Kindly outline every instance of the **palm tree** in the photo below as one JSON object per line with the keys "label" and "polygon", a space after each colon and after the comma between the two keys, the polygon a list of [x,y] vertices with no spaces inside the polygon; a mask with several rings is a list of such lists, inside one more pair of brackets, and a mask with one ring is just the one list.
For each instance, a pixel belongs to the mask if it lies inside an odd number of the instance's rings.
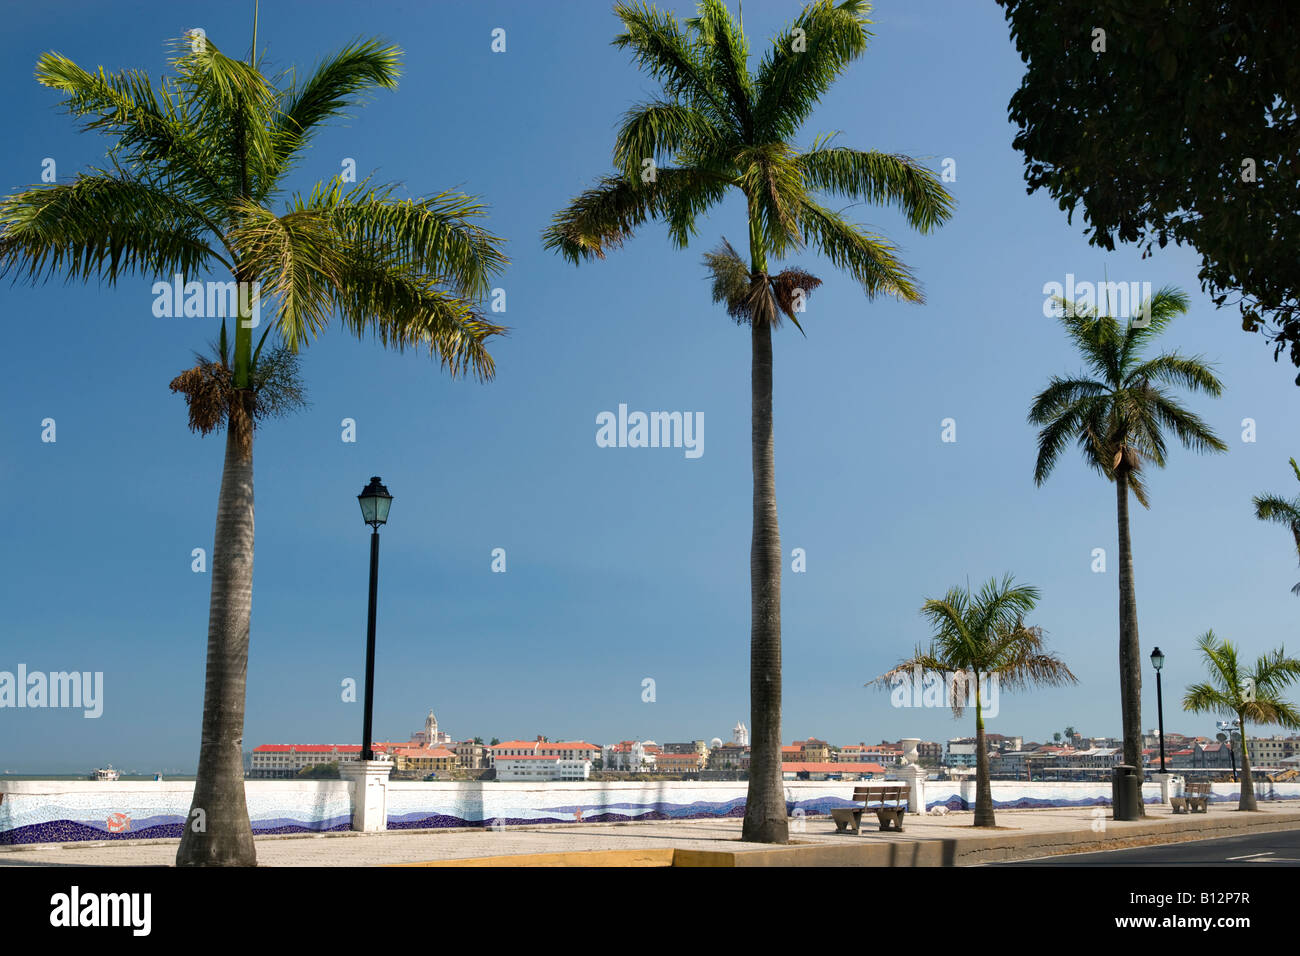
{"label": "palm tree", "polygon": [[686,248],[702,215],[735,191],[745,199],[748,262],[725,244],[707,260],[714,273],[714,300],[726,302],[737,323],[749,326],[751,341],[753,524],[751,547],[751,768],[742,837],[749,841],[784,843],[789,838],[780,760],[781,660],[780,594],[781,556],[774,483],[772,330],[784,315],[794,322],[813,279],[798,269],[770,275],[769,263],[810,245],[858,282],[869,299],[883,292],[911,302],[923,301],[916,282],[891,245],[825,204],[821,195],[899,206],[912,226],[925,233],[949,219],[954,204],[935,176],[909,157],[832,145],[824,136],[802,150],[793,139],[831,83],[866,49],[869,4],[860,0],[819,0],[808,5],[773,43],[751,74],[744,30],[721,0],[700,0],[697,17],[684,22],[641,2],[615,5],[625,30],[613,41],[663,87],[661,96],[631,108],[622,119],[613,150],[614,169],[557,214],[544,237],[545,245],[575,264],[604,257],[649,220],[663,220],[676,247]]}
{"label": "palm tree", "polygon": [[1036,397],[1028,416],[1030,424],[1041,426],[1034,483],[1043,485],[1069,443],[1076,443],[1089,466],[1115,484],[1119,543],[1119,659],[1124,760],[1142,775],[1141,702],[1141,663],[1128,509],[1130,493],[1144,507],[1149,507],[1143,468],[1147,462],[1163,468],[1166,462],[1166,429],[1185,446],[1201,453],[1228,449],[1204,421],[1178,403],[1167,387],[1176,385],[1218,397],[1223,387],[1204,360],[1169,351],[1147,359],[1144,350],[1189,305],[1185,292],[1166,286],[1142,304],[1140,313],[1146,320],[1121,325],[1114,317],[1056,298],[1065,330],[1084,358],[1089,371],[1071,378],[1053,377],[1047,388]]}
{"label": "palm tree", "polygon": [[1300,710],[1281,697],[1282,690],[1300,676],[1300,660],[1286,655],[1283,647],[1257,659],[1253,668],[1248,669],[1239,661],[1238,648],[1229,641],[1217,639],[1212,631],[1207,631],[1197,642],[1209,675],[1209,681],[1188,686],[1183,702],[1184,709],[1196,713],[1212,713],[1236,716],[1242,743],[1239,810],[1252,811],[1257,809],[1248,752],[1246,725],[1248,719],[1261,724],[1276,724],[1290,729],[1300,728]]}
{"label": "palm tree", "polygon": [[[191,427],[205,433],[226,425],[226,447],[214,540],[202,739],[193,802],[176,858],[179,865],[252,865],[256,858],[244,795],[242,749],[254,544],[253,431],[257,420],[277,407],[276,367],[319,333],[334,314],[359,338],[371,333],[388,348],[427,347],[451,373],[490,378],[495,370],[485,340],[505,330],[486,321],[474,304],[506,262],[498,239],[474,222],[484,208],[469,196],[445,192],[427,199],[402,199],[390,185],[319,183],[309,193],[283,196],[284,180],[322,123],[348,110],[366,90],[396,87],[401,51],[372,39],[347,44],[302,81],[291,73],[277,86],[254,64],[229,58],[197,33],[179,40],[173,74],[157,88],[144,72],[88,72],[57,52],[40,57],[37,81],[65,93],[64,106],[84,127],[114,136],[107,166],[83,172],[70,182],[35,186],[0,201],[0,271],[32,280],[97,278],[111,286],[127,275],[193,278],[211,269],[231,274],[241,289],[258,288],[275,316],[253,346],[253,296],[241,296],[231,348],[223,315],[217,352],[171,383],[188,400]],[[281,347],[262,357],[262,347],[273,328]]]}
{"label": "palm tree", "polygon": [[1042,628],[1026,625],[1025,617],[1035,609],[1040,592],[1030,585],[1015,585],[1009,573],[1000,581],[991,578],[976,595],[960,587],[951,588],[942,599],[927,599],[921,610],[934,632],[929,648],[918,647],[912,656],[872,682],[887,687],[897,675],[911,676],[918,669],[944,675],[954,716],[961,717],[973,687],[976,721],[976,799],[974,827],[995,827],[983,709],[983,689],[1019,688],[1037,684],[1057,686],[1078,681],[1059,657],[1046,651]]}
{"label": "palm tree", "polygon": [[[1255,512],[1258,519],[1284,525],[1292,534],[1295,541],[1298,556],[1300,553],[1300,497],[1290,500],[1274,495],[1262,495],[1254,497]],[[1292,457],[1289,461],[1298,481],[1300,479],[1300,467]],[[1300,582],[1291,588],[1293,594],[1300,595]]]}

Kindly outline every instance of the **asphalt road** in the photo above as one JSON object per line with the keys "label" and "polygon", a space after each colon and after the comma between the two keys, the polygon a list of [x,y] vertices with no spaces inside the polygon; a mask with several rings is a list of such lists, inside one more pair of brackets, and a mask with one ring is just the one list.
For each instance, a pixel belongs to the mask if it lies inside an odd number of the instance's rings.
{"label": "asphalt road", "polygon": [[1061,855],[994,865],[1023,866],[1207,866],[1293,867],[1300,866],[1300,829],[1205,840],[1082,854]]}

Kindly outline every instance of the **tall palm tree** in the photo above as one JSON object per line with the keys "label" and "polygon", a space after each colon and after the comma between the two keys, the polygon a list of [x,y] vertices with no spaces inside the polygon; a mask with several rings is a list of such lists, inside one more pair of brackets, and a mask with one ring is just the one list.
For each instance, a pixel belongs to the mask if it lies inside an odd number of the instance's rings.
{"label": "tall palm tree", "polygon": [[[347,111],[368,89],[396,87],[401,51],[376,40],[359,40],[342,48],[307,76],[267,79],[256,65],[224,56],[211,41],[197,34],[179,39],[171,76],[156,87],[142,71],[88,72],[57,52],[40,57],[37,81],[65,93],[64,106],[84,127],[115,137],[106,166],[90,169],[69,182],[35,186],[0,200],[0,270],[35,282],[57,276],[114,283],[127,276],[229,274],[245,289],[257,284],[274,317],[254,347],[252,295],[240,298],[231,348],[223,316],[217,353],[171,383],[189,401],[190,425],[203,432],[226,426],[225,458],[215,526],[202,738],[193,802],[176,859],[180,865],[252,865],[256,860],[243,785],[242,749],[254,544],[253,428],[275,405],[276,354],[295,353],[336,317],[359,338],[371,333],[388,348],[425,347],[453,374],[490,378],[495,370],[486,342],[505,329],[487,322],[474,304],[506,262],[498,239],[474,221],[484,210],[471,196],[445,192],[426,199],[400,199],[393,187],[364,182],[317,184],[310,192],[285,195],[285,180],[321,124]],[[273,329],[281,348],[263,357],[262,346]]]}
{"label": "tall palm tree", "polygon": [[779,34],[752,73],[744,30],[721,0],[701,0],[696,17],[684,22],[645,3],[619,3],[614,8],[625,30],[613,41],[663,87],[661,96],[629,109],[618,128],[613,153],[614,169],[558,213],[544,237],[545,245],[574,263],[603,258],[649,220],[663,220],[676,247],[687,247],[701,216],[733,192],[745,198],[748,262],[724,245],[712,258],[715,300],[725,301],[738,323],[749,326],[751,342],[753,525],[751,545],[751,704],[752,752],[743,839],[783,844],[789,837],[780,761],[781,658],[780,603],[781,556],[775,496],[772,413],[773,329],[784,314],[797,324],[803,296],[794,294],[802,273],[769,274],[769,263],[810,245],[859,283],[869,299],[883,292],[915,303],[923,300],[914,279],[889,242],[869,232],[826,204],[823,195],[898,206],[914,228],[925,233],[950,218],[953,202],[932,172],[906,156],[834,146],[823,136],[804,149],[793,143],[797,132],[834,80],[866,49],[869,4],[860,0],[821,0],[808,4],[783,33]]}
{"label": "tall palm tree", "polygon": [[[1275,495],[1262,495],[1254,497],[1255,512],[1258,519],[1283,525],[1291,532],[1295,541],[1298,556],[1300,556],[1300,495],[1291,501]],[[1300,481],[1300,467],[1292,457],[1289,462],[1298,481]],[[1292,593],[1300,595],[1300,582],[1292,587]]]}
{"label": "tall palm tree", "polygon": [[927,649],[918,647],[913,655],[872,683],[887,687],[898,674],[909,678],[917,669],[943,675],[949,689],[949,703],[955,716],[961,717],[973,691],[976,717],[976,799],[974,827],[995,827],[984,719],[982,680],[993,690],[1024,688],[1034,684],[1057,686],[1078,681],[1069,669],[1056,655],[1046,652],[1042,629],[1025,623],[1025,617],[1035,609],[1040,592],[1030,585],[1015,585],[1009,573],[1000,582],[995,578],[985,583],[978,593],[955,586],[941,599],[927,599],[921,610],[935,632]]}
{"label": "tall palm tree", "polygon": [[1288,657],[1283,647],[1258,658],[1253,667],[1248,668],[1240,661],[1237,647],[1226,639],[1218,640],[1212,631],[1208,631],[1197,640],[1210,680],[1189,686],[1183,701],[1184,709],[1196,713],[1213,713],[1236,716],[1242,743],[1239,810],[1254,811],[1257,807],[1248,753],[1246,720],[1264,724],[1276,724],[1290,729],[1300,728],[1300,710],[1281,697],[1282,690],[1300,676],[1300,659]]}
{"label": "tall palm tree", "polygon": [[1115,484],[1119,550],[1119,660],[1124,761],[1142,774],[1141,702],[1141,663],[1128,511],[1130,494],[1144,507],[1149,507],[1144,474],[1145,464],[1166,465],[1166,430],[1195,452],[1226,451],[1227,447],[1205,422],[1180,404],[1169,389],[1175,386],[1219,396],[1223,386],[1203,359],[1168,351],[1147,359],[1146,349],[1189,304],[1185,292],[1166,286],[1140,305],[1145,321],[1124,324],[1096,309],[1056,298],[1065,330],[1085,361],[1088,371],[1070,378],[1052,377],[1047,388],[1034,398],[1028,421],[1040,427],[1034,483],[1043,484],[1069,444],[1076,444],[1090,467]]}

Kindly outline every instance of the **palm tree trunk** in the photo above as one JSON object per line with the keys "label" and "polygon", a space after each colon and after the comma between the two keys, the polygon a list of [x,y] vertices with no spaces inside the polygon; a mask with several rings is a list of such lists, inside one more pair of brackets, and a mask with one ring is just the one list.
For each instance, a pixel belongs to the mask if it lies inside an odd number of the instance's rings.
{"label": "palm tree trunk", "polygon": [[1254,811],[1258,810],[1248,753],[1248,747],[1244,715],[1239,715],[1240,738],[1242,743],[1241,764],[1241,784],[1238,811]]}
{"label": "palm tree trunk", "polygon": [[[1124,763],[1135,767],[1139,780],[1143,777],[1141,734],[1141,653],[1138,631],[1132,553],[1129,528],[1129,488],[1127,478],[1127,468],[1122,462],[1116,471],[1116,480],[1119,550],[1119,659]],[[1144,805],[1139,800],[1139,814],[1144,815]]]}
{"label": "palm tree trunk", "polygon": [[252,392],[239,390],[231,404],[213,550],[212,578],[201,749],[192,804],[176,857],[177,866],[256,866],[256,855],[245,796],[242,750],[250,624],[254,534],[254,498],[252,444]]}
{"label": "palm tree trunk", "polygon": [[991,795],[990,770],[987,751],[985,726],[982,715],[982,705],[978,672],[975,677],[977,735],[976,733],[976,799],[974,827],[995,827],[995,820],[993,803]]}
{"label": "palm tree trunk", "polygon": [[751,759],[742,839],[749,842],[788,843],[788,824],[781,769],[781,640],[780,615],[781,555],[775,493],[772,400],[772,352],[771,327],[766,323],[752,322],[752,430],[753,520],[751,551]]}

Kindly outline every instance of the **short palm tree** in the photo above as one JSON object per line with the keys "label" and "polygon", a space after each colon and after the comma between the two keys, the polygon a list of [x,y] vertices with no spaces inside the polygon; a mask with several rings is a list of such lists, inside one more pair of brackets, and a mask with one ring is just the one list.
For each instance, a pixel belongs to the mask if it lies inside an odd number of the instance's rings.
{"label": "short palm tree", "polygon": [[928,648],[918,647],[913,655],[872,683],[886,687],[899,675],[910,677],[918,669],[943,676],[949,689],[949,703],[956,717],[962,716],[973,688],[976,717],[976,799],[974,827],[995,827],[983,709],[983,680],[995,692],[1037,685],[1058,686],[1077,681],[1074,675],[1060,658],[1046,651],[1042,628],[1027,625],[1024,618],[1035,609],[1040,592],[1030,585],[1015,585],[1009,573],[1000,581],[991,578],[977,593],[955,586],[941,599],[927,599],[921,609],[934,633]]}
{"label": "short palm tree", "polygon": [[[1290,500],[1274,495],[1262,495],[1254,497],[1255,512],[1258,519],[1279,524],[1287,528],[1293,536],[1298,556],[1300,556],[1300,496]],[[1300,467],[1292,457],[1289,462],[1298,481],[1300,481]],[[1300,595],[1300,582],[1291,587],[1292,593]]]}
{"label": "short palm tree", "polygon": [[[0,269],[31,280],[96,278],[110,286],[129,276],[192,279],[210,270],[231,275],[245,289],[258,285],[274,316],[254,346],[252,295],[241,297],[231,344],[223,316],[217,351],[171,384],[189,400],[190,425],[203,433],[226,425],[226,448],[214,539],[202,741],[192,807],[176,859],[180,865],[252,865],[256,858],[244,795],[242,753],[254,543],[253,430],[256,422],[285,399],[294,397],[290,356],[317,335],[335,314],[358,338],[373,333],[386,347],[426,347],[453,373],[490,378],[494,369],[486,339],[505,330],[486,321],[474,304],[506,262],[498,239],[474,221],[484,210],[472,197],[446,192],[427,199],[399,199],[393,187],[362,182],[347,188],[339,181],[286,197],[285,180],[322,123],[342,114],[368,89],[396,87],[400,50],[375,40],[353,41],[306,76],[275,85],[254,65],[227,57],[197,33],[179,40],[173,75],[156,88],[143,72],[88,72],[58,53],[44,54],[37,66],[37,81],[65,93],[64,105],[85,128],[115,136],[107,165],[79,174],[73,181],[36,186],[0,200]],[[262,356],[262,346],[273,329],[281,346]]]}
{"label": "short palm tree", "polygon": [[700,0],[697,17],[684,22],[641,2],[614,6],[625,30],[613,41],[663,87],[661,96],[629,109],[619,127],[613,151],[614,169],[557,214],[543,241],[573,263],[602,258],[650,220],[665,221],[673,244],[687,247],[701,216],[731,194],[744,197],[748,261],[725,243],[707,260],[714,279],[714,295],[751,334],[753,525],[751,545],[751,700],[752,752],[743,839],[782,844],[789,838],[780,759],[781,663],[780,592],[781,556],[775,495],[772,414],[773,330],[785,315],[798,325],[797,315],[814,279],[798,269],[771,275],[768,262],[810,246],[853,277],[870,299],[882,292],[916,303],[923,299],[914,279],[890,243],[849,220],[823,197],[896,205],[915,228],[924,233],[950,218],[953,200],[930,171],[906,156],[831,145],[829,138],[816,138],[808,149],[794,145],[796,134],[833,81],[866,49],[869,4],[860,0],[818,0],[806,6],[750,72],[747,36],[721,0]]}
{"label": "short palm tree", "polygon": [[1280,696],[1283,689],[1300,676],[1300,659],[1288,657],[1283,647],[1261,657],[1249,669],[1240,661],[1237,647],[1226,639],[1218,640],[1212,631],[1208,631],[1197,641],[1210,681],[1189,686],[1183,701],[1184,709],[1191,712],[1230,715],[1237,717],[1242,744],[1239,810],[1254,811],[1257,807],[1248,753],[1246,723],[1274,724],[1291,729],[1300,728],[1300,710]]}
{"label": "short palm tree", "polygon": [[1185,446],[1199,452],[1226,451],[1227,447],[1203,420],[1179,404],[1170,389],[1177,386],[1218,397],[1223,386],[1203,359],[1167,352],[1147,358],[1146,349],[1188,305],[1186,293],[1167,286],[1141,304],[1144,321],[1122,324],[1113,317],[1057,298],[1065,330],[1083,357],[1089,371],[1071,378],[1053,377],[1047,388],[1034,398],[1028,421],[1040,427],[1034,483],[1043,485],[1068,445],[1076,443],[1088,465],[1115,485],[1119,549],[1119,660],[1124,761],[1142,773],[1141,706],[1141,652],[1139,643],[1129,516],[1130,493],[1143,507],[1149,507],[1144,475],[1145,465],[1166,466],[1166,432],[1170,432]]}

